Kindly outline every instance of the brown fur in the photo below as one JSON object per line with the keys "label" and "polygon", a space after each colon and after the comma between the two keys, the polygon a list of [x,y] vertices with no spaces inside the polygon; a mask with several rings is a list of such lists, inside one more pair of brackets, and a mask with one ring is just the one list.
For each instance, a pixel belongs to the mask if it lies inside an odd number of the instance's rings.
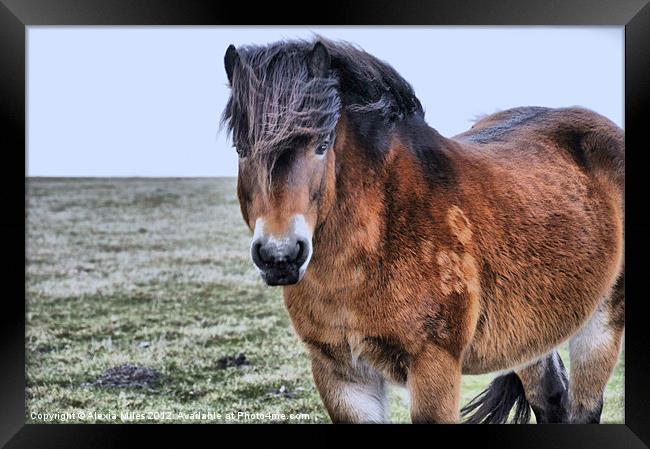
{"label": "brown fur", "polygon": [[[624,160],[622,132],[602,116],[574,107],[523,122],[494,137],[495,131],[518,110],[506,111],[482,119],[469,131],[451,139],[440,138],[438,151],[454,174],[430,182],[433,174],[427,173],[404,137],[395,132],[381,164],[370,163],[345,114],[338,121],[335,146],[320,169],[308,151],[300,151],[285,173],[275,177],[275,193],[268,199],[255,194],[253,167],[241,166],[238,190],[244,217],[252,230],[257,217],[263,217],[279,235],[291,213],[303,213],[314,231],[312,260],[304,277],[298,284],[284,287],[284,300],[296,331],[311,350],[315,381],[333,421],[365,421],[343,393],[345,385],[363,384],[380,396],[384,379],[406,384],[411,392],[413,421],[457,422],[460,373],[476,374],[522,366],[539,358],[576,333],[595,312],[622,272],[624,212],[623,196]],[[579,365],[576,372],[592,374],[578,378],[572,373],[572,394],[577,406],[594,408],[582,391],[595,382],[604,387],[619,348],[623,305],[622,293],[615,292],[601,307],[616,331],[610,348]],[[380,406],[373,395],[367,407]]]}

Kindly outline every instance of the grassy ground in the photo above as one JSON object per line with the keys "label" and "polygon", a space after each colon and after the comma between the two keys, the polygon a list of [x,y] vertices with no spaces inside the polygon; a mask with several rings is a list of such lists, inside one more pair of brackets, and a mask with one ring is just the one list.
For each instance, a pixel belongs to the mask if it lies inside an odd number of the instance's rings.
{"label": "grassy ground", "polygon": [[[329,422],[312,381],[306,352],[294,334],[278,288],[264,287],[248,258],[249,236],[239,212],[234,179],[150,180],[84,179],[29,179],[28,184],[27,293],[27,392],[27,422],[238,422]],[[147,388],[104,388],[93,383],[108,369],[127,363],[156,370],[160,377]],[[603,422],[623,422],[623,387],[624,353],[607,388],[603,416]],[[463,404],[481,391],[493,376],[464,376],[462,391]],[[391,414],[394,421],[408,421],[408,410],[399,390],[391,392]],[[244,352],[248,364],[222,369],[217,360]],[[253,420],[240,413],[285,414],[285,418],[270,415]],[[216,414],[199,420],[195,412]],[[309,414],[292,420],[290,414]]]}

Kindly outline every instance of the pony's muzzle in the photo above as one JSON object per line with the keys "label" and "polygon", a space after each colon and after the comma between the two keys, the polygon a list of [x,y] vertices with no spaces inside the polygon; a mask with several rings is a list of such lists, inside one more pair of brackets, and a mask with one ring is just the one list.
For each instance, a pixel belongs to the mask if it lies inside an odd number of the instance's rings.
{"label": "pony's muzzle", "polygon": [[288,285],[297,283],[302,277],[306,263],[311,251],[311,242],[307,239],[296,236],[286,237],[280,241],[263,237],[254,240],[251,246],[251,256],[253,261],[258,268],[265,282],[269,285]]}
{"label": "pony's muzzle", "polygon": [[278,285],[288,285],[297,283],[303,278],[312,255],[312,232],[303,215],[294,215],[289,220],[284,233],[280,235],[268,232],[264,218],[259,216],[256,220],[251,247],[251,257],[266,284],[273,286]]}

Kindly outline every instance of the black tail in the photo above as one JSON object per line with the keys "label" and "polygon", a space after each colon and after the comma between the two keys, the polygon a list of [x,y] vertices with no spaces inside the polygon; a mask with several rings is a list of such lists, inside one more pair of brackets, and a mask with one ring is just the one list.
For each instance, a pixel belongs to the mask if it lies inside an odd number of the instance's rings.
{"label": "black tail", "polygon": [[482,392],[469,403],[461,409],[461,417],[466,418],[465,423],[474,424],[502,424],[506,422],[512,408],[516,406],[512,422],[523,424],[530,422],[530,405],[525,397],[524,388],[518,376],[513,372],[496,377],[490,384],[487,389]]}

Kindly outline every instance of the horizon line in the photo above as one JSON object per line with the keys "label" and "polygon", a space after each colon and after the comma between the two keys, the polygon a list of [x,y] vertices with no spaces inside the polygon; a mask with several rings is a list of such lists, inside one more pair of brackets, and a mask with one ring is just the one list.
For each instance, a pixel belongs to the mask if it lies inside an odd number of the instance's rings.
{"label": "horizon line", "polygon": [[118,179],[207,179],[230,178],[237,178],[237,175],[200,176],[170,175],[158,175],[154,176],[144,175],[109,175],[95,176],[67,175],[25,175],[26,179],[34,178],[49,179],[106,179],[108,178],[113,179],[117,178]]}

